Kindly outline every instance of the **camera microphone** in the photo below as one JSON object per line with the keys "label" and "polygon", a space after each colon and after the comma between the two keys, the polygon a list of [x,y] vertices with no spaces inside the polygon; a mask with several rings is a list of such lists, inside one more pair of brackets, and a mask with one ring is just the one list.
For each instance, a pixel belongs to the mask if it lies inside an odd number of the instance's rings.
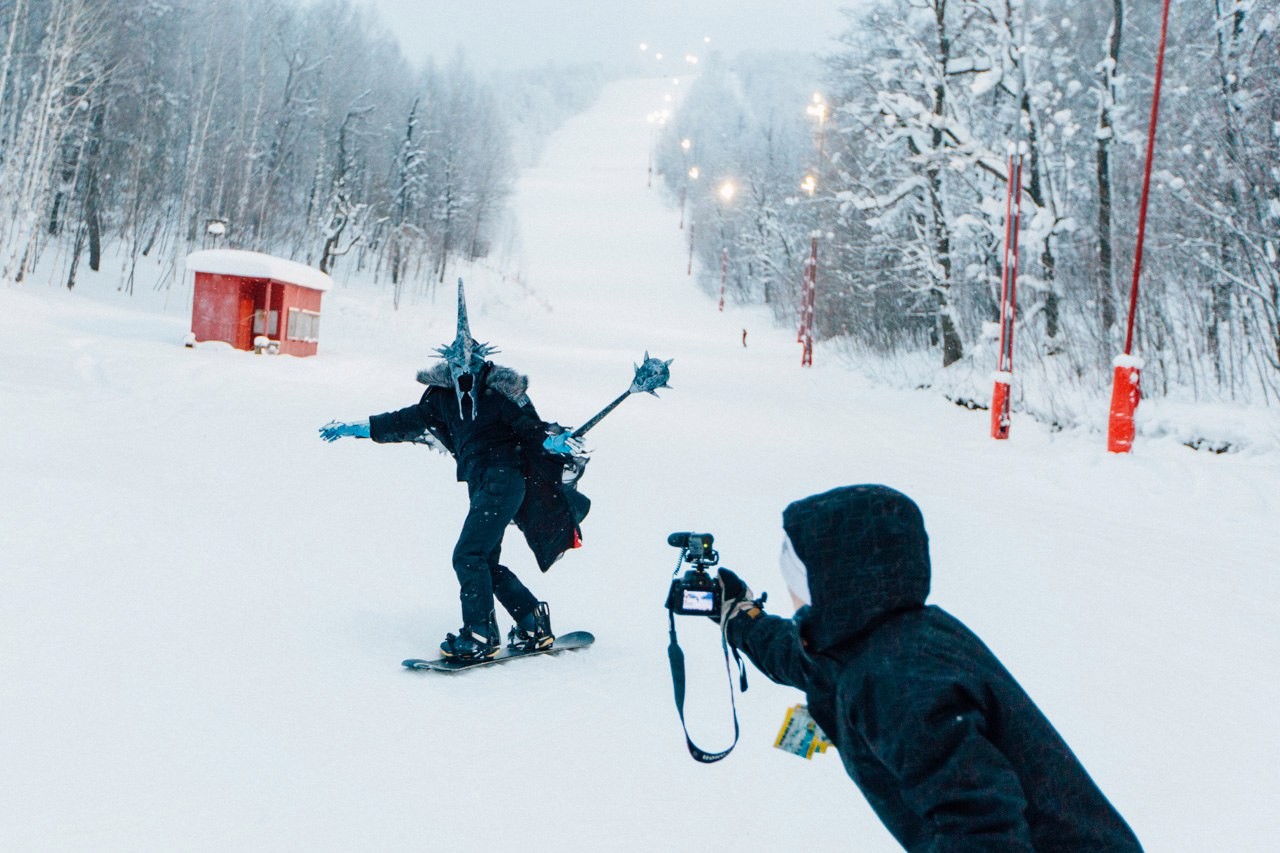
{"label": "camera microphone", "polygon": [[715,537],[709,533],[683,532],[674,532],[667,537],[669,546],[685,549],[692,548],[696,550],[709,552]]}

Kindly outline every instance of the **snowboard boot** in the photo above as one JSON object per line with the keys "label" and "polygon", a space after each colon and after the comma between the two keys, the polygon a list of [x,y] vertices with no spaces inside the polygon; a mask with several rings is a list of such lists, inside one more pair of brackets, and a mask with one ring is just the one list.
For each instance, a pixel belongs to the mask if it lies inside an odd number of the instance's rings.
{"label": "snowboard boot", "polygon": [[440,646],[440,650],[443,656],[460,660],[473,660],[491,658],[496,655],[500,648],[500,633],[494,616],[491,612],[487,625],[477,626],[464,625],[456,635],[450,632]]}
{"label": "snowboard boot", "polygon": [[519,651],[530,651],[550,648],[554,642],[555,638],[551,630],[548,603],[539,601],[533,610],[520,619],[510,631],[508,637],[508,648]]}

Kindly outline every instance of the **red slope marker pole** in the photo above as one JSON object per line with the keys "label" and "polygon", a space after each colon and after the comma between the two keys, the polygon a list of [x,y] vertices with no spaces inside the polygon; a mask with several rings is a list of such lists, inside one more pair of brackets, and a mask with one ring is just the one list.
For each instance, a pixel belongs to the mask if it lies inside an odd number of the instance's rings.
{"label": "red slope marker pole", "polygon": [[805,290],[804,321],[804,333],[802,357],[802,366],[812,366],[813,360],[813,331],[816,296],[816,278],[818,243],[816,232],[811,241],[811,254],[807,264]]}
{"label": "red slope marker pole", "polygon": [[999,347],[996,372],[993,376],[993,390],[991,408],[991,435],[996,440],[1008,439],[1010,423],[1009,395],[1012,378],[1011,365],[1006,362],[1008,339],[1011,332],[1011,316],[1013,312],[1010,302],[1009,289],[1013,256],[1013,239],[1014,219],[1012,214],[1015,182],[1015,154],[1011,147],[1008,162],[1006,203],[1006,227],[1005,231],[1001,286]]}
{"label": "red slope marker pole", "polygon": [[724,312],[726,286],[727,280],[727,273],[728,251],[726,246],[722,250],[722,279],[719,297],[718,310]]}
{"label": "red slope marker pole", "polygon": [[1164,0],[1150,116],[1146,158],[1141,196],[1133,274],[1124,354],[1113,361],[1113,390],[1110,407],[1108,427],[1108,451],[1115,453],[1131,452],[1135,432],[1134,415],[1141,396],[1140,388],[1142,360],[1132,355],[1132,350],[1149,196],[1150,180],[1154,151],[1170,3]]}

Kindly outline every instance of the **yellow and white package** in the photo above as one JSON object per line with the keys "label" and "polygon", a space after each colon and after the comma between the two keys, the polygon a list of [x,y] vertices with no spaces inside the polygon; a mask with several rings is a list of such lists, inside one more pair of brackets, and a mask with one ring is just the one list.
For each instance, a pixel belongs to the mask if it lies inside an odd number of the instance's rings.
{"label": "yellow and white package", "polygon": [[787,710],[782,727],[776,740],[774,746],[787,752],[810,760],[815,752],[825,752],[831,743],[809,714],[806,705],[795,705]]}

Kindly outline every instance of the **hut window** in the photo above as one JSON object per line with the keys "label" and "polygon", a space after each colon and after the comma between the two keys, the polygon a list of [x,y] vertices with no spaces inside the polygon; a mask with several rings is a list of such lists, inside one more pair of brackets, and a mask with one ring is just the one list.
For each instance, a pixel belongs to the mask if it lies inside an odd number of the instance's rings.
{"label": "hut window", "polygon": [[288,339],[306,342],[317,342],[320,316],[317,312],[294,308],[289,308],[287,334]]}
{"label": "hut window", "polygon": [[278,335],[279,327],[279,312],[275,310],[265,311],[261,309],[254,310],[253,331],[254,335],[266,335],[271,336]]}

